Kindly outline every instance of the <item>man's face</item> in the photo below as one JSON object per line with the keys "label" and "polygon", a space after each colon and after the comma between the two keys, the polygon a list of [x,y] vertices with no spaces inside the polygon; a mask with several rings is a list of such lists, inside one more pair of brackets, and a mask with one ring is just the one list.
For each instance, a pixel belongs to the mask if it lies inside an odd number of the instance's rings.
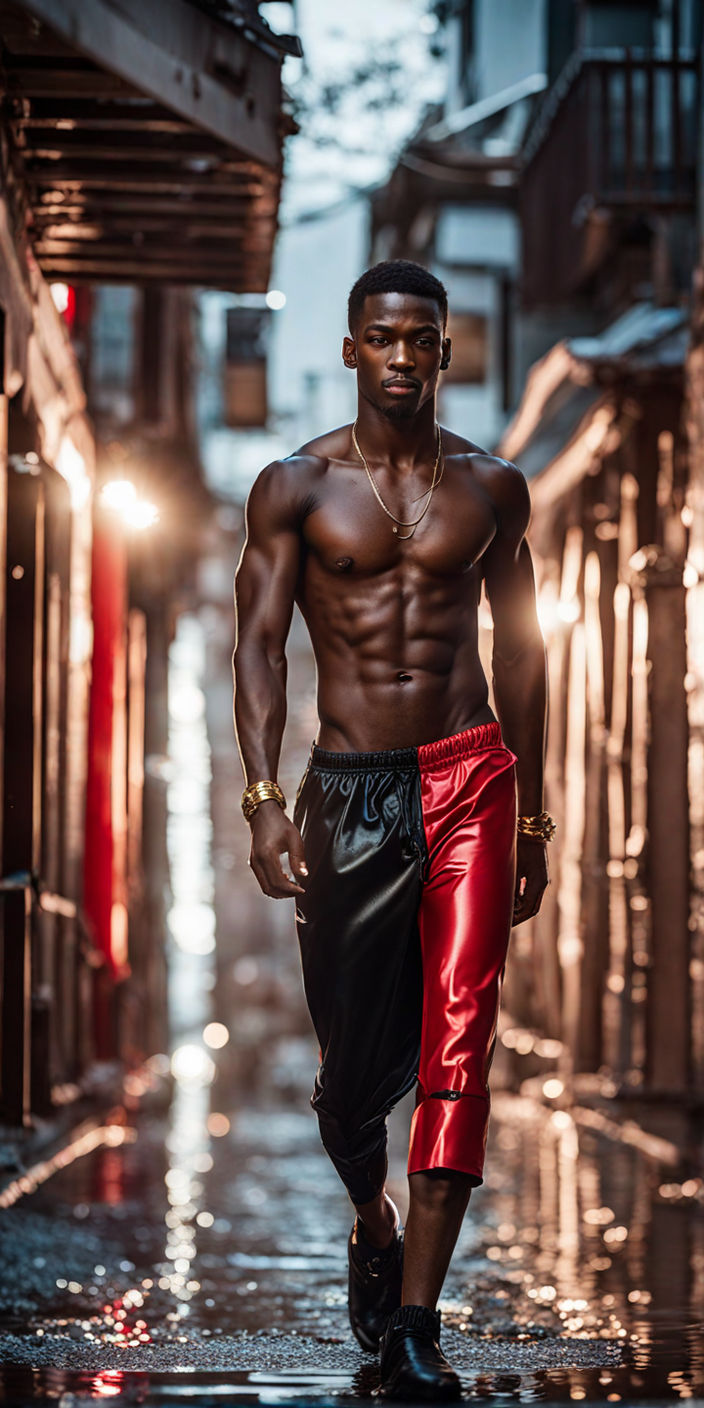
{"label": "man's face", "polygon": [[382,293],[367,296],[353,336],[343,339],[343,360],[348,367],[356,368],[359,391],[364,398],[391,420],[411,419],[424,403],[434,396],[441,364],[449,362],[450,340],[445,338],[440,308],[434,300],[405,293]]}

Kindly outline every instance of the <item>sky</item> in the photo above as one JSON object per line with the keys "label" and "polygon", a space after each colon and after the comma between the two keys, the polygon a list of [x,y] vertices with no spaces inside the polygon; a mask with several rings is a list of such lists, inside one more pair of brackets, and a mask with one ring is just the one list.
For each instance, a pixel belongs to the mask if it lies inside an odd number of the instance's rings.
{"label": "sky", "polygon": [[[285,224],[303,215],[337,203],[349,190],[381,183],[389,172],[400,149],[417,126],[427,106],[441,99],[445,67],[430,51],[439,36],[429,0],[358,0],[344,5],[325,0],[296,0],[295,6],[282,3],[263,3],[260,10],[276,32],[297,32],[304,47],[304,59],[285,59],[283,81],[293,99],[303,104],[300,133],[287,141],[286,171],[281,216]],[[332,93],[333,109],[325,109],[325,92]],[[388,63],[399,65],[396,71],[388,72]]]}

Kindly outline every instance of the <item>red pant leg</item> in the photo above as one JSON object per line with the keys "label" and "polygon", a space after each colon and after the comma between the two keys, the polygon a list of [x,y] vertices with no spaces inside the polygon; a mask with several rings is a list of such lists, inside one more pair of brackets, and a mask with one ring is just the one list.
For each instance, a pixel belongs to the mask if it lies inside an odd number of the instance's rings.
{"label": "red pant leg", "polygon": [[[504,968],[511,924],[515,881],[516,806],[514,756],[501,742],[497,725],[488,725],[419,750],[422,804],[429,862],[419,915],[424,991],[418,1102],[412,1121],[408,1173],[443,1167],[471,1174],[481,1183],[489,1113],[488,1073],[493,1053]],[[488,742],[463,753],[461,739],[472,741],[472,735]]]}

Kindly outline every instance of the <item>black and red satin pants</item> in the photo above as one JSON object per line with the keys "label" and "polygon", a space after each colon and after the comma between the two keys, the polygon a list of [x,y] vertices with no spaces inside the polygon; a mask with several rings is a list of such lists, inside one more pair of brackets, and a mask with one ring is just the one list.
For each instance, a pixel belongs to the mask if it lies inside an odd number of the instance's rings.
{"label": "black and red satin pants", "polygon": [[429,745],[368,753],[333,753],[314,746],[297,798],[294,819],[303,834],[309,877],[296,909],[306,997],[320,1046],[321,1058],[311,1102],[317,1114],[323,1143],[354,1203],[365,1204],[380,1192],[386,1172],[386,1115],[417,1081],[417,1100],[411,1128],[408,1173],[441,1168],[460,1171],[481,1184],[489,1113],[488,1073],[494,1051],[499,1004],[513,909],[516,822],[515,757],[503,744],[498,723],[490,722]]}

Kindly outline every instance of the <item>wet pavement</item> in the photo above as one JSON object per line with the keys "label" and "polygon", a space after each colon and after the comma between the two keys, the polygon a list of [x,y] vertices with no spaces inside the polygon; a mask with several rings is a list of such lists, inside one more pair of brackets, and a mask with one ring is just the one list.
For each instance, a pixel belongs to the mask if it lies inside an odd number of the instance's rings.
{"label": "wet pavement", "polygon": [[[314,1053],[307,1039],[282,1038],[272,1050],[261,1087],[222,1108],[207,1072],[189,1072],[183,1057],[169,1113],[116,1109],[109,1142],[78,1158],[2,1214],[0,1317],[3,1333],[3,1397],[8,1403],[49,1395],[69,1404],[83,1397],[115,1395],[127,1401],[227,1395],[265,1402],[371,1396],[376,1385],[375,1362],[358,1349],[347,1328],[344,1283],[349,1211],[320,1149],[314,1118],[304,1102]],[[636,1151],[577,1128],[567,1111],[551,1111],[530,1099],[500,1092],[496,1095],[487,1184],[475,1194],[443,1296],[444,1344],[470,1397],[535,1401],[696,1399],[704,1391],[704,1223],[700,1187],[663,1183],[657,1165]],[[400,1112],[394,1128],[391,1190],[402,1204],[405,1120]]]}
{"label": "wet pavement", "polygon": [[[170,760],[163,768],[169,810],[171,1051],[128,1080],[124,1102],[99,1127],[85,1127],[61,1156],[6,1191],[0,1218],[0,1400],[10,1404],[52,1397],[67,1406],[108,1396],[118,1403],[175,1401],[316,1402],[371,1399],[378,1384],[374,1359],[359,1350],[347,1326],[345,1284],[350,1207],[321,1148],[308,1097],[317,1054],[303,1005],[290,906],[260,897],[246,866],[247,835],[239,816],[240,781],[232,744],[229,681],[224,666],[230,647],[229,580],[212,561],[206,594],[209,604],[182,619],[172,653]],[[442,1299],[445,1351],[460,1373],[467,1398],[531,1402],[704,1400],[704,1183],[671,1163],[666,1144],[623,1138],[618,1122],[546,1104],[534,1082],[519,1094],[500,1087],[505,1074],[498,1059],[486,1185],[475,1192]],[[282,777],[289,797],[302,770],[314,723],[312,676],[301,628],[295,625],[291,658],[291,712]],[[405,1206],[404,1152],[410,1111],[407,1103],[392,1120],[390,1191]]]}

